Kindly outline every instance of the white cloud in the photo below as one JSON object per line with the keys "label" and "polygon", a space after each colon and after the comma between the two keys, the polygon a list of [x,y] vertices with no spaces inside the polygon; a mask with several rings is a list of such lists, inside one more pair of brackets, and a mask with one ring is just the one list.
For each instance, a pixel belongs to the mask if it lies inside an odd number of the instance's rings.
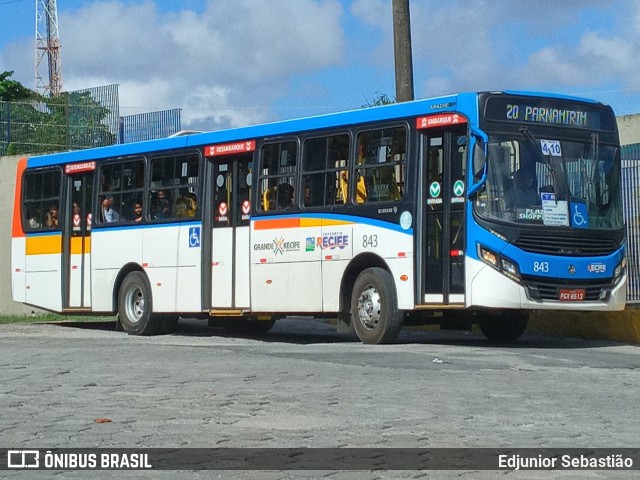
{"label": "white cloud", "polygon": [[107,83],[119,83],[123,114],[137,106],[146,111],[165,108],[182,108],[183,125],[209,118],[218,124],[240,125],[262,121],[268,118],[267,105],[286,94],[286,86],[291,76],[309,74],[319,69],[338,65],[343,61],[344,39],[340,24],[343,9],[336,0],[274,0],[267,2],[255,0],[210,0],[201,14],[190,11],[167,14],[160,13],[153,2],[129,5],[116,1],[90,3],[76,10],[64,10],[59,21],[64,33],[62,40],[64,88],[87,88],[78,84],[92,78],[102,78]]}
{"label": "white cloud", "polygon": [[388,30],[392,24],[390,20],[391,4],[390,0],[355,0],[352,4],[350,10],[354,17],[358,18],[365,23],[370,26]]}

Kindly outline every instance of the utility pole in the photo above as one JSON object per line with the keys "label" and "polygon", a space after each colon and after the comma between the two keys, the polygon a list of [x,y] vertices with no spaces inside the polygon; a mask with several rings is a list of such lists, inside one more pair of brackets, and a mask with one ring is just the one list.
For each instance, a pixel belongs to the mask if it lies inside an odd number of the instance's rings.
{"label": "utility pole", "polygon": [[410,23],[409,0],[392,0],[393,18],[394,44],[395,75],[396,81],[396,102],[402,102],[414,100],[413,72]]}

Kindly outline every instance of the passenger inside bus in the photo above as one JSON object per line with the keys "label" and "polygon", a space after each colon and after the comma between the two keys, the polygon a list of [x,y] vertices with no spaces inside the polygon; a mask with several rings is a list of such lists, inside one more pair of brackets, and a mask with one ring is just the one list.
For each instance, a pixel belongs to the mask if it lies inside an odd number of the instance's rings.
{"label": "passenger inside bus", "polygon": [[289,208],[293,204],[294,198],[294,187],[287,183],[283,183],[278,185],[277,198],[277,209],[285,209]]}
{"label": "passenger inside bus", "polygon": [[152,215],[153,219],[163,219],[171,217],[171,208],[170,201],[167,195],[164,190],[159,190],[156,195],[155,201],[153,202]]}
{"label": "passenger inside bus", "polygon": [[102,223],[111,223],[120,221],[120,215],[112,207],[113,199],[109,195],[103,199],[102,203],[101,216]]}
{"label": "passenger inside bus", "polygon": [[58,209],[57,205],[52,205],[49,210],[49,212],[45,215],[44,222],[45,226],[49,227],[54,228],[58,226]]}
{"label": "passenger inside bus", "polygon": [[29,227],[33,229],[42,227],[41,226],[41,217],[42,217],[40,208],[36,208],[29,217],[28,221]]}
{"label": "passenger inside bus", "polygon": [[180,197],[176,200],[175,211],[175,216],[181,218],[190,218],[195,217],[197,204],[197,198],[195,194],[187,192]]}
{"label": "passenger inside bus", "polygon": [[142,213],[143,212],[142,207],[142,203],[137,201],[134,205],[133,210],[133,218],[135,222],[141,222],[143,218]]}

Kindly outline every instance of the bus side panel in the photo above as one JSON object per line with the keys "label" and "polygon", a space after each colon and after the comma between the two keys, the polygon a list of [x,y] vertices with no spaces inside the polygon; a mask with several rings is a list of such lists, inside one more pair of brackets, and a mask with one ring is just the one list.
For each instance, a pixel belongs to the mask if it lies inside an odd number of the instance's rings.
{"label": "bus side panel", "polygon": [[314,247],[313,243],[321,234],[320,222],[315,220],[303,221],[297,218],[286,218],[281,221],[272,219],[260,220],[253,223],[251,242],[251,294],[252,310],[258,312],[322,312],[322,281],[320,255],[322,250]]}
{"label": "bus side panel", "polygon": [[[374,254],[382,258],[390,269],[395,284],[398,297],[398,308],[407,310],[413,309],[415,305],[414,296],[414,285],[415,281],[413,261],[413,230],[409,229],[405,231],[395,226],[391,228],[381,223],[379,224],[357,224],[353,230],[353,251],[354,257],[363,253],[369,253]],[[407,280],[401,280],[402,276],[407,276]]]}
{"label": "bus side panel", "polygon": [[26,237],[12,238],[11,262],[12,274],[12,301],[26,303],[25,264]]}
{"label": "bus side panel", "polygon": [[26,239],[26,257],[25,264],[26,302],[50,310],[60,312],[62,308],[61,264],[62,260],[61,233],[57,232],[52,234],[39,234],[29,235]]}
{"label": "bus side panel", "polygon": [[349,262],[353,257],[354,223],[346,217],[327,215],[322,218],[322,229],[321,236],[316,239],[316,248],[321,251],[322,265],[322,272],[323,302],[324,312],[339,312],[339,306],[340,280]]}
{"label": "bus side panel", "polygon": [[240,308],[250,308],[251,304],[250,275],[250,227],[236,227],[236,234],[235,270],[235,307]]}
{"label": "bus side panel", "polygon": [[92,311],[112,311],[113,306],[112,301],[116,278],[124,266],[130,263],[141,264],[142,256],[142,231],[138,229],[94,229],[91,238],[91,275]]}
{"label": "bus side panel", "polygon": [[201,228],[194,225],[183,225],[179,227],[179,236],[177,248],[178,254],[177,282],[175,292],[175,312],[199,312],[202,310],[201,299],[201,260],[202,256],[201,251]]}
{"label": "bus side panel", "polygon": [[[154,312],[177,312],[176,303],[178,259],[178,248],[180,237],[180,227],[173,225],[142,229],[143,241],[143,264],[149,279],[152,293]],[[185,288],[190,286],[185,284]]]}
{"label": "bus side panel", "polygon": [[343,276],[346,269],[349,263],[349,260],[335,260],[333,261],[324,261],[322,266],[323,288],[323,308],[325,313],[338,312],[340,311],[340,280]]}
{"label": "bus side panel", "polygon": [[404,310],[410,310],[415,307],[414,290],[414,285],[416,280],[413,271],[413,259],[411,256],[408,258],[392,258],[386,259],[388,265],[395,283],[398,300],[398,308]]}

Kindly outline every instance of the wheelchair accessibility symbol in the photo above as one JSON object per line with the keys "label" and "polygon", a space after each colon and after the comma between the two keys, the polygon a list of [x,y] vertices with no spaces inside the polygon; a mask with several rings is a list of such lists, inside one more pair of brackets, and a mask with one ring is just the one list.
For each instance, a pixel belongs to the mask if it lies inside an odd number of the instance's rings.
{"label": "wheelchair accessibility symbol", "polygon": [[571,203],[571,223],[574,228],[589,228],[589,221],[587,209],[586,204],[582,203]]}
{"label": "wheelchair accessibility symbol", "polygon": [[189,247],[191,248],[196,247],[200,247],[200,227],[191,227],[189,230]]}

